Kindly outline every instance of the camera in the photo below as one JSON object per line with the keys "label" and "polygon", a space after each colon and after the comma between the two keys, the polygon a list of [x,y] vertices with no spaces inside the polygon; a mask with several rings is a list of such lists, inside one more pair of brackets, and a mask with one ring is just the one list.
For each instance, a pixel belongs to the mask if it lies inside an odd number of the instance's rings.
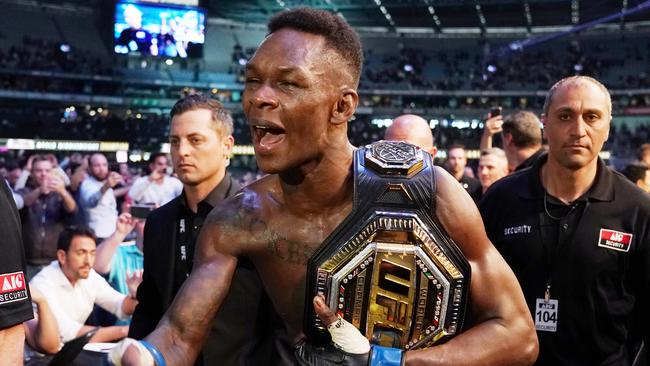
{"label": "camera", "polygon": [[138,205],[132,205],[130,208],[130,212],[133,218],[146,219],[151,212],[155,209],[154,205],[146,204],[142,204]]}
{"label": "camera", "polygon": [[500,106],[494,106],[496,107],[492,107],[490,111],[490,118],[495,117],[501,115],[502,111],[502,107]]}

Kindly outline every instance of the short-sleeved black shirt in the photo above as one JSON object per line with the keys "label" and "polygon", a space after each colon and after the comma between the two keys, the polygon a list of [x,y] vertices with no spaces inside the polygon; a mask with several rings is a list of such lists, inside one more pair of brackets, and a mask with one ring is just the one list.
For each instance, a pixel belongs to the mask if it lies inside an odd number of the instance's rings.
{"label": "short-sleeved black shirt", "polygon": [[[650,196],[629,182],[621,175],[610,170],[599,159],[596,180],[588,192],[569,206],[561,207],[561,203],[546,194],[540,180],[540,167],[547,161],[547,156],[541,156],[530,168],[515,173],[497,182],[486,192],[479,207],[490,239],[514,271],[521,285],[530,311],[534,313],[537,298],[543,298],[547,284],[551,282],[551,298],[558,300],[557,332],[537,331],[541,348],[537,365],[630,365],[632,357],[627,346],[635,340],[631,333],[640,334],[648,344],[650,332],[650,242]],[[556,218],[551,219],[546,211]]]}
{"label": "short-sleeved black shirt", "polygon": [[0,253],[0,308],[0,329],[4,329],[34,318],[27,284],[28,280],[25,276],[25,263],[21,232],[20,219],[12,194],[4,179],[0,178]]}

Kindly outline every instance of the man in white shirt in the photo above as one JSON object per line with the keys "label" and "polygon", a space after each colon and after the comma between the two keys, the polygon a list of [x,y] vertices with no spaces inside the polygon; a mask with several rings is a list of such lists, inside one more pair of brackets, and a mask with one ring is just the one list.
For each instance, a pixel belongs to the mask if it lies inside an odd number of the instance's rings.
{"label": "man in white shirt", "polygon": [[181,194],[183,187],[182,183],[177,178],[169,176],[166,172],[169,165],[168,157],[164,152],[151,155],[149,166],[150,172],[148,176],[141,177],[135,180],[128,193],[129,197],[131,197],[136,204],[154,204],[158,207],[163,205]]}
{"label": "man in white shirt", "polygon": [[117,220],[118,215],[115,194],[113,188],[122,181],[122,177],[119,173],[113,172],[109,172],[107,159],[102,153],[95,153],[90,157],[89,162],[90,174],[83,182],[80,187],[79,202],[84,214],[86,224],[94,231],[97,238],[105,239],[113,233]]}
{"label": "man in white shirt", "polygon": [[[84,325],[95,304],[123,319],[132,314],[137,303],[135,296],[137,288],[142,279],[140,273],[127,277],[129,295],[124,295],[115,290],[98,274],[92,269],[95,259],[96,245],[92,230],[86,227],[68,227],[61,234],[58,241],[57,260],[46,267],[33,278],[29,285],[40,291],[47,299],[51,309],[57,321],[61,340],[66,342],[92,330],[93,326]],[[100,327],[90,342],[108,342],[118,340],[126,336],[128,332],[128,326]]]}

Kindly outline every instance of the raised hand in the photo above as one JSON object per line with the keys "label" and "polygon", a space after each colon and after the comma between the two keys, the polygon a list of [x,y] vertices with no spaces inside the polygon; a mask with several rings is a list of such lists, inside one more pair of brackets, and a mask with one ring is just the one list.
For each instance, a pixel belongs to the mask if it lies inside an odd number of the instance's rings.
{"label": "raised hand", "polygon": [[116,225],[116,231],[124,236],[128,235],[136,226],[137,220],[132,217],[130,213],[124,212],[118,216],[118,219]]}
{"label": "raised hand", "polygon": [[129,296],[134,299],[137,292],[138,287],[142,281],[142,277],[143,271],[141,270],[137,270],[132,273],[131,273],[127,271],[126,280],[127,285],[129,292]]}

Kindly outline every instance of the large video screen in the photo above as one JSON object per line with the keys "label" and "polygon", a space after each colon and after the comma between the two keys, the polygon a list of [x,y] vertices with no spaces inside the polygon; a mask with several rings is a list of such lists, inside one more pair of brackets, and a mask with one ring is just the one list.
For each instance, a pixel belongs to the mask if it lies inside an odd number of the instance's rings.
{"label": "large video screen", "polygon": [[114,51],[119,54],[128,54],[132,53],[144,55],[187,58],[202,57],[205,38],[205,13],[203,9],[191,7],[174,7],[166,5],[156,5],[133,2],[119,1],[116,6],[114,29]]}

